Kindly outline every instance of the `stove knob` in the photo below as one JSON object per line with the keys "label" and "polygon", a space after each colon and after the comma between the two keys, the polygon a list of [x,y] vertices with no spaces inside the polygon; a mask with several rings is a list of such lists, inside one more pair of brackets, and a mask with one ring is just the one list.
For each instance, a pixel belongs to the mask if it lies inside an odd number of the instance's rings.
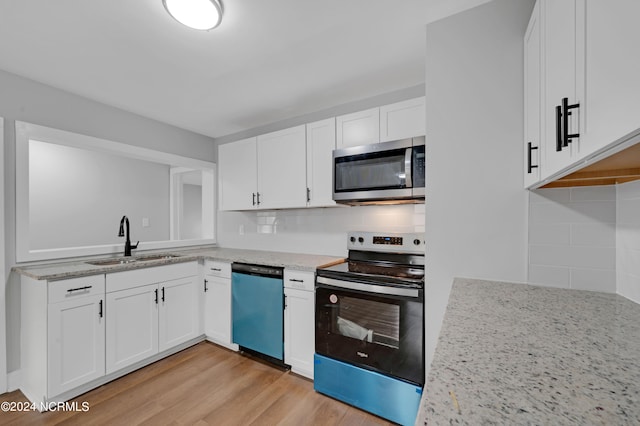
{"label": "stove knob", "polygon": [[414,239],[413,243],[417,246],[420,245],[421,241],[418,239]]}
{"label": "stove knob", "polygon": [[350,242],[353,243],[355,243],[356,239],[354,236],[351,236],[350,238]]}
{"label": "stove knob", "polygon": [[359,237],[358,240],[358,242],[362,244],[363,242],[364,244],[364,239],[363,237]]}

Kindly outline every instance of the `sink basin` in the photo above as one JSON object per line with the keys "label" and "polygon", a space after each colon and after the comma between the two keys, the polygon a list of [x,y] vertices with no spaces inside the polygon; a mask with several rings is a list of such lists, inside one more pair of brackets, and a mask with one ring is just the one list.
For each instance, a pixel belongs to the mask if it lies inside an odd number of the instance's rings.
{"label": "sink basin", "polygon": [[136,259],[131,258],[133,259],[111,259],[105,260],[91,261],[85,262],[92,265],[101,266],[108,266],[126,264],[136,262]]}
{"label": "sink basin", "polygon": [[167,254],[158,254],[156,255],[151,255],[138,257],[126,258],[109,259],[103,260],[89,261],[85,262],[96,266],[111,266],[127,264],[131,263],[152,261],[173,259],[181,256],[177,255]]}
{"label": "sink basin", "polygon": [[160,254],[158,255],[151,255],[147,256],[139,257],[136,258],[137,261],[143,261],[141,262],[147,261],[162,260],[166,260],[175,258],[180,257],[179,255],[165,254]]}

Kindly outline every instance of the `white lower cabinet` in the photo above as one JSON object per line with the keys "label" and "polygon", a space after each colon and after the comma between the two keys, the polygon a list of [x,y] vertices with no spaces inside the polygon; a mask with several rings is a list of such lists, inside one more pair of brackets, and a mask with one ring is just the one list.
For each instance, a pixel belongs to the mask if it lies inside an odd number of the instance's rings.
{"label": "white lower cabinet", "polygon": [[44,281],[22,276],[21,287],[21,380],[20,389],[29,400],[37,404],[48,401],[57,396],[86,384],[105,375],[105,275],[92,276],[54,281]]}
{"label": "white lower cabinet", "polygon": [[110,374],[197,337],[199,332],[198,271],[196,262],[190,262],[145,269],[113,273],[106,275],[107,307],[106,358],[106,372]]}
{"label": "white lower cabinet", "polygon": [[231,332],[232,328],[231,319],[231,264],[227,262],[205,261],[204,266],[204,330],[206,338],[211,341],[233,350],[238,350],[238,346],[232,343]]}
{"label": "white lower cabinet", "polygon": [[284,317],[285,363],[291,366],[293,372],[304,376],[313,379],[313,368],[315,345],[315,322],[314,299],[314,286],[315,274],[311,272],[295,271],[285,269],[284,276],[284,284],[285,304]]}

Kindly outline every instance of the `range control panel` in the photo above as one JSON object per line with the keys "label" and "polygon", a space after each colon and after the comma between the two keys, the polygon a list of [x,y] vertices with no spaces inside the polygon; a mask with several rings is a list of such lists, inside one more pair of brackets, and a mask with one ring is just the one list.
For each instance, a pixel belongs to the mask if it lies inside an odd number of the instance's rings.
{"label": "range control panel", "polygon": [[360,250],[386,252],[396,252],[418,254],[424,254],[425,248],[425,237],[424,233],[391,233],[369,232],[360,232],[354,231],[348,233],[347,240],[348,250]]}

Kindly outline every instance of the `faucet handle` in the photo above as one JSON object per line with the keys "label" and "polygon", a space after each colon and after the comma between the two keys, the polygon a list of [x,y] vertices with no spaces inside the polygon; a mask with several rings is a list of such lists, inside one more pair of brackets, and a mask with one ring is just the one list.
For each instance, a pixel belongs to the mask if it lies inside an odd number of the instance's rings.
{"label": "faucet handle", "polygon": [[139,242],[138,240],[134,246],[132,243],[131,248],[132,249],[137,249],[139,244]]}

